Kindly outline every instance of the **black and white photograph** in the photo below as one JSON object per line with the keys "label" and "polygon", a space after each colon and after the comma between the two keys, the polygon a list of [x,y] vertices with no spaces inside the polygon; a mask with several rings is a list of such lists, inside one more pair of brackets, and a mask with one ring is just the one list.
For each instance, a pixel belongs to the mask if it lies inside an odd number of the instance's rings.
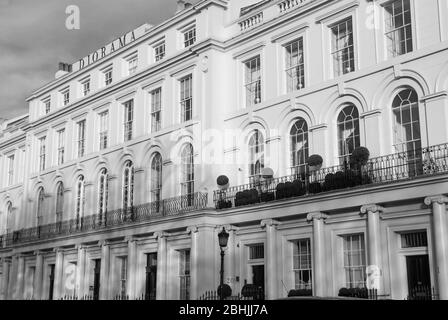
{"label": "black and white photograph", "polygon": [[139,300],[141,304],[170,300],[178,320],[213,316],[244,318],[272,315],[271,302],[295,306],[311,301],[361,301],[374,304],[384,301],[448,301],[448,0],[0,0],[0,300],[78,300]]}

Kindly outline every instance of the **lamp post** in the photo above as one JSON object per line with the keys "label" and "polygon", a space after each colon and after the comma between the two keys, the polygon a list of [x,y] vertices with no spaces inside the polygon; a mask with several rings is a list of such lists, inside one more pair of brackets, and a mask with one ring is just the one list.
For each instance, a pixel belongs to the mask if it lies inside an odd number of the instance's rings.
{"label": "lamp post", "polygon": [[226,231],[224,227],[223,227],[222,231],[218,234],[219,246],[220,246],[221,254],[221,260],[220,281],[220,300],[224,300],[224,290],[223,286],[224,282],[224,250],[227,246],[229,235]]}

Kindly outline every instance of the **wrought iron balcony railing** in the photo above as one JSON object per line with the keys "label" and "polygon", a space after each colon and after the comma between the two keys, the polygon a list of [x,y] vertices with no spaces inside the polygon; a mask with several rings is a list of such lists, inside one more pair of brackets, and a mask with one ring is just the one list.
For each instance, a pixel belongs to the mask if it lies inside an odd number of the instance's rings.
{"label": "wrought iron balcony railing", "polygon": [[109,211],[103,214],[95,214],[36,227],[18,230],[0,237],[0,248],[18,244],[27,243],[80,233],[108,228],[116,226],[132,224],[148,221],[158,218],[177,215],[206,208],[208,195],[205,193],[198,192],[191,194],[150,203]]}
{"label": "wrought iron balcony railing", "polygon": [[307,172],[294,174],[289,176],[271,179],[263,179],[244,185],[232,187],[225,190],[218,190],[214,192],[214,201],[217,209],[223,209],[272,201],[316,194],[331,191],[385,183],[390,183],[427,176],[448,173],[448,143],[417,150],[413,150],[370,159],[366,164],[358,164],[354,163],[331,167]]}

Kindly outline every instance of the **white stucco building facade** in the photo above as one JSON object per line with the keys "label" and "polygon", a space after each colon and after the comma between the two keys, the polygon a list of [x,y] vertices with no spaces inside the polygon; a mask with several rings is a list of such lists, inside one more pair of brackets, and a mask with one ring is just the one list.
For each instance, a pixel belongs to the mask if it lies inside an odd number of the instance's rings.
{"label": "white stucco building facade", "polygon": [[[217,236],[224,226],[230,235],[225,257],[225,280],[237,294],[246,282],[263,288],[267,299],[283,298],[293,289],[311,290],[315,296],[337,296],[341,288],[370,286],[367,269],[377,270],[376,287],[381,298],[404,299],[427,288],[441,299],[448,299],[448,220],[446,210],[448,187],[448,38],[448,2],[443,0],[354,0],[284,0],[244,1],[205,0],[183,7],[173,17],[157,26],[144,25],[75,63],[62,66],[55,79],[29,96],[29,114],[0,124],[0,299],[58,299],[67,296],[91,295],[99,299],[111,299],[118,295],[156,299],[194,299],[219,285],[220,252]],[[360,168],[348,163],[352,152],[362,146],[370,151],[370,160]],[[217,191],[216,178],[224,174],[230,179],[230,189]],[[309,155],[320,155],[324,162],[314,171],[308,167]],[[258,179],[267,167],[272,169],[275,176]],[[249,199],[241,194],[245,190],[255,190],[255,196]],[[285,195],[285,185],[295,190]]]}

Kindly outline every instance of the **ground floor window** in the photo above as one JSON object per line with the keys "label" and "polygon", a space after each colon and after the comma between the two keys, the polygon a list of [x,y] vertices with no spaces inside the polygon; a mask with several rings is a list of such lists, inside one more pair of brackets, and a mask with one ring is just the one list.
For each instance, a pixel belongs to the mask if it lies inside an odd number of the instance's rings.
{"label": "ground floor window", "polygon": [[365,287],[366,275],[366,262],[364,236],[363,234],[356,234],[354,235],[349,235],[343,236],[344,265],[345,273],[346,279],[345,277],[346,287],[349,288],[361,288]]}
{"label": "ground floor window", "polygon": [[311,246],[310,239],[301,239],[293,242],[293,268],[295,283],[295,290],[308,289],[312,289],[312,269]]}
{"label": "ground floor window", "polygon": [[180,292],[180,299],[183,300],[189,300],[190,298],[190,250],[188,249],[186,250],[180,250],[179,253],[179,270]]}

